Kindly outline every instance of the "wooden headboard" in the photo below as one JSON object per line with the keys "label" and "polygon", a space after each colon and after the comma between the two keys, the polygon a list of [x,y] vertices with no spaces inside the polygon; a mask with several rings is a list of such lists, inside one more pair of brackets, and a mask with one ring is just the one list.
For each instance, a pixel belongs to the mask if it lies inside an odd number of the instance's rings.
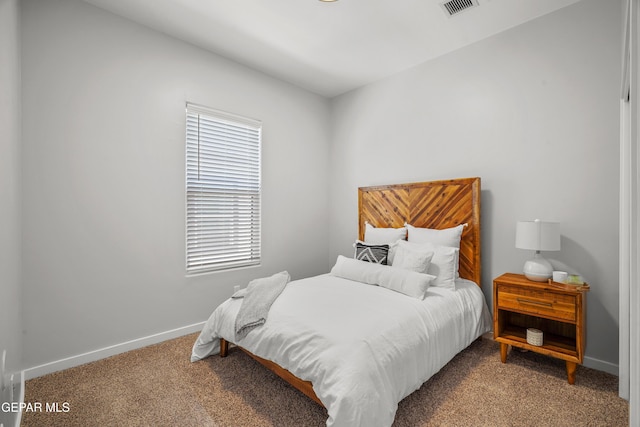
{"label": "wooden headboard", "polygon": [[402,227],[406,222],[416,227],[438,229],[450,228],[465,223],[469,224],[464,229],[461,240],[459,262],[459,272],[461,277],[473,281],[481,287],[480,200],[480,177],[382,186],[364,187],[358,188],[359,232],[359,239],[364,239],[365,220],[375,227]]}

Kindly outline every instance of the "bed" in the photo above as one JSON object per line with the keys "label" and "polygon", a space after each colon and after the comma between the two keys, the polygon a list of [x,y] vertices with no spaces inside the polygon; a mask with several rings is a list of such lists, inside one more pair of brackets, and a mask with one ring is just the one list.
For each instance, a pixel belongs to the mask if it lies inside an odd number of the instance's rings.
{"label": "bed", "polygon": [[[431,282],[419,299],[401,291],[341,274],[341,266],[357,264],[357,268],[364,267],[364,276],[371,277],[369,268],[387,272],[393,271],[394,284],[400,269],[350,260],[340,255],[331,273],[289,282],[270,308],[267,321],[236,343],[241,349],[327,409],[327,426],[391,426],[400,401],[418,388],[457,354],[491,328],[491,318],[480,288],[480,177],[449,180],[358,188],[359,240],[363,242],[370,227],[383,231],[415,226],[415,232],[460,228],[459,249],[456,253],[457,274],[447,286],[434,285],[445,274],[402,273]],[[224,357],[235,337],[235,319],[243,302],[238,299],[229,299],[215,309],[194,345],[191,360],[196,361],[217,353]]]}

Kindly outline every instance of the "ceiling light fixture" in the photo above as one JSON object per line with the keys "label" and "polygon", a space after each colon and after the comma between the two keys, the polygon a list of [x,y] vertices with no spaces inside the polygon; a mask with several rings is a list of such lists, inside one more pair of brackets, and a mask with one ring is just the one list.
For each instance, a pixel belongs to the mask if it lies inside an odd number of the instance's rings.
{"label": "ceiling light fixture", "polygon": [[318,1],[325,2],[335,2],[338,0],[320,0]]}

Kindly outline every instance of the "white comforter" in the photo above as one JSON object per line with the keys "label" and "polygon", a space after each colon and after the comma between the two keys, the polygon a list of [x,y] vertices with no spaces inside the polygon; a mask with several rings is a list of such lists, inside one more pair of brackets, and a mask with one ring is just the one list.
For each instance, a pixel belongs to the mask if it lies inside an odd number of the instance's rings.
{"label": "white comforter", "polygon": [[[249,333],[238,344],[260,357],[273,361],[303,380],[312,381],[315,393],[328,410],[327,426],[341,427],[370,426],[390,426],[393,422],[399,401],[418,388],[458,353],[491,327],[491,318],[480,288],[469,280],[456,280],[456,291],[431,287],[422,301],[387,289],[329,275],[322,275],[290,282],[272,306],[265,324]],[[219,337],[234,342],[234,321],[243,299],[229,299],[220,305],[210,317],[194,345],[191,360],[195,361],[219,352]]]}

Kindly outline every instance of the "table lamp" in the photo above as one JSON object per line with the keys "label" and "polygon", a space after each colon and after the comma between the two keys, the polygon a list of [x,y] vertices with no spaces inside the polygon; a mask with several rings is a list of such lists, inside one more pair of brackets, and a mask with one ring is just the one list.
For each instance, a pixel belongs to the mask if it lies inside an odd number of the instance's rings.
{"label": "table lamp", "polygon": [[560,250],[560,241],[559,222],[542,221],[537,219],[533,221],[518,221],[516,225],[516,247],[520,249],[534,250],[535,254],[533,258],[527,261],[524,266],[523,273],[529,280],[543,282],[552,277],[553,267],[540,253],[540,251],[556,251]]}

